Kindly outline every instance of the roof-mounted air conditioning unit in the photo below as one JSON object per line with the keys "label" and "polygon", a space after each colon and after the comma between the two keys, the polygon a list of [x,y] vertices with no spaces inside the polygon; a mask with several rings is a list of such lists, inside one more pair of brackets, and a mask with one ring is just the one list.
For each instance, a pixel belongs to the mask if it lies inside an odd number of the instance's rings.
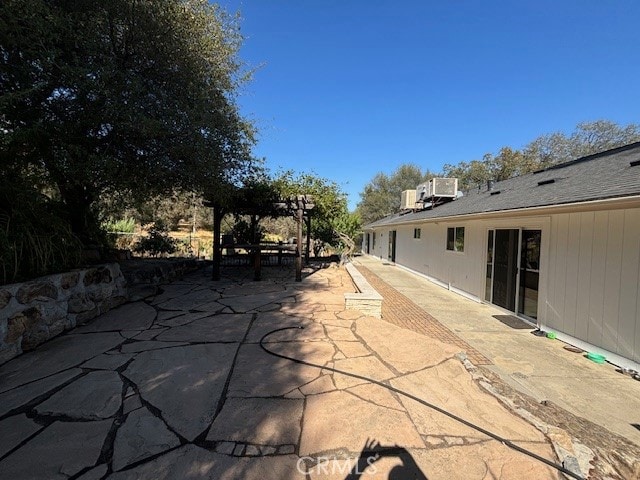
{"label": "roof-mounted air conditioning unit", "polygon": [[427,182],[419,184],[416,188],[416,202],[421,202],[429,197],[429,186],[428,182]]}
{"label": "roof-mounted air conditioning unit", "polygon": [[433,178],[428,182],[427,195],[429,197],[447,197],[454,198],[457,196],[458,182],[458,178]]}
{"label": "roof-mounted air conditioning unit", "polygon": [[404,190],[401,194],[401,210],[413,209],[415,208],[416,196],[416,190]]}

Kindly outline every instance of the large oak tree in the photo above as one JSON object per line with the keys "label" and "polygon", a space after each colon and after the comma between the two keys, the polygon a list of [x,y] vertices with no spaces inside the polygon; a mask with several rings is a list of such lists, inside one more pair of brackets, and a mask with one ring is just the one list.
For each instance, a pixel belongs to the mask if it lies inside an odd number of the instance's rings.
{"label": "large oak tree", "polygon": [[235,97],[246,76],[238,57],[241,40],[236,20],[205,0],[111,0],[104,2],[89,0],[4,0],[0,7],[0,159],[4,168],[26,173],[50,186],[63,203],[74,232],[86,242],[95,241],[98,232],[97,207],[105,195],[131,203],[155,195],[178,190],[204,192],[214,195],[219,185],[237,181],[249,164],[254,129],[239,113]]}

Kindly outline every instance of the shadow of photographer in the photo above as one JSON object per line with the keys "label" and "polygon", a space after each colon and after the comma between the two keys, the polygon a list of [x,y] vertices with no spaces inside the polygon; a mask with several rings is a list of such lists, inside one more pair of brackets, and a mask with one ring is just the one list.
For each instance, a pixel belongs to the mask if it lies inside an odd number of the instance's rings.
{"label": "shadow of photographer", "polygon": [[[366,474],[365,478],[370,474],[382,473],[376,468],[376,464],[381,460],[385,458],[395,458],[399,459],[401,463],[393,466],[388,472],[387,480],[428,480],[415,461],[412,455],[404,448],[397,445],[389,446],[383,446],[373,438],[366,442],[356,463],[344,480],[357,480],[361,478]],[[375,478],[382,478],[380,475]]]}

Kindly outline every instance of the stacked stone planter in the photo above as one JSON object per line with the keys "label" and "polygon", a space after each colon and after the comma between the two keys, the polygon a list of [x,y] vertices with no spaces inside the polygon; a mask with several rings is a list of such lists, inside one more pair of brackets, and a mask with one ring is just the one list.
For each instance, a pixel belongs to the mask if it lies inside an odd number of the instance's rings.
{"label": "stacked stone planter", "polygon": [[53,337],[93,318],[127,301],[126,282],[118,263],[96,266],[91,268],[42,277],[30,282],[0,286],[0,364],[1,364],[25,351],[29,351]]}

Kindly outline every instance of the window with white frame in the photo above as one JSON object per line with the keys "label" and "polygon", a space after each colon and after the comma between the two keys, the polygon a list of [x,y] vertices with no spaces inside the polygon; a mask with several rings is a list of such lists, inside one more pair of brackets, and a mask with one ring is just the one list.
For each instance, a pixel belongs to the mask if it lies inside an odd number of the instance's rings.
{"label": "window with white frame", "polygon": [[447,230],[447,238],[446,249],[450,251],[460,252],[464,252],[464,241],[465,227],[449,227]]}

